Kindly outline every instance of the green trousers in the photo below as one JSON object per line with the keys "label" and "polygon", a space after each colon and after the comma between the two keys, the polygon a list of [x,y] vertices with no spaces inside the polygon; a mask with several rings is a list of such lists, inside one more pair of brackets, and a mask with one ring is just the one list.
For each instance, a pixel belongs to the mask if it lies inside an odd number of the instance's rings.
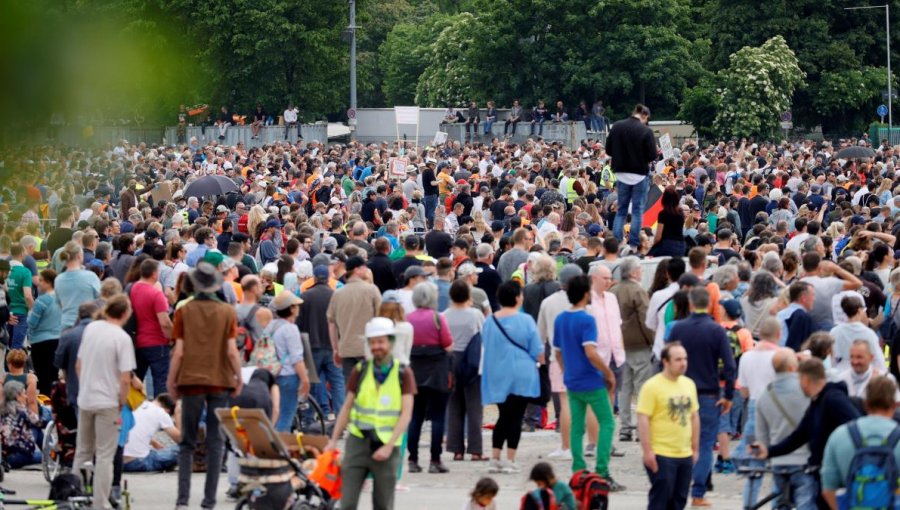
{"label": "green trousers", "polygon": [[567,391],[571,413],[571,422],[570,437],[573,460],[572,468],[573,473],[586,468],[583,449],[583,437],[585,432],[586,414],[587,407],[590,406],[599,422],[599,436],[596,448],[596,473],[606,478],[609,474],[609,462],[612,446],[615,424],[612,408],[606,388],[592,391],[579,392]]}
{"label": "green trousers", "polygon": [[342,497],[340,505],[342,509],[355,510],[359,503],[361,488],[367,476],[371,473],[373,480],[372,507],[375,510],[390,510],[394,508],[394,496],[399,464],[401,463],[401,451],[399,446],[394,448],[390,457],[386,461],[378,462],[371,458],[372,452],[367,441],[348,433],[345,445],[345,450],[341,468],[341,475],[343,480]]}

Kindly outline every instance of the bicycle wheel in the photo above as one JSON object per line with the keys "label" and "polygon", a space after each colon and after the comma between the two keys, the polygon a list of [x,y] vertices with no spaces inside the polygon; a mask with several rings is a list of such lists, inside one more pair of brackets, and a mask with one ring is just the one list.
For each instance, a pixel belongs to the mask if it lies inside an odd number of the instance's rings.
{"label": "bicycle wheel", "polygon": [[41,465],[44,478],[49,484],[59,474],[62,464],[61,456],[58,450],[58,437],[56,427],[54,421],[50,421],[44,431],[44,437],[41,451],[42,455]]}
{"label": "bicycle wheel", "polygon": [[308,434],[328,435],[325,415],[319,403],[311,395],[299,403],[292,424],[292,431]]}

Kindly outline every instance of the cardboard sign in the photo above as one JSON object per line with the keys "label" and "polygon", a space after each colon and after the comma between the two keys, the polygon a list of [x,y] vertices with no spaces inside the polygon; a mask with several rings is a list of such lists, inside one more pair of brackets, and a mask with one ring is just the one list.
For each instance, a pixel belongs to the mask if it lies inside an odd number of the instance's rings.
{"label": "cardboard sign", "polygon": [[659,143],[662,150],[664,159],[668,160],[670,158],[674,157],[674,151],[672,145],[671,138],[670,134],[667,133],[659,138]]}
{"label": "cardboard sign", "polygon": [[389,171],[392,176],[402,178],[406,176],[406,167],[408,166],[409,162],[408,158],[390,158],[389,163]]}
{"label": "cardboard sign", "polygon": [[448,133],[440,131],[438,131],[435,135],[433,142],[434,145],[439,145],[444,144],[447,142],[448,138]]}
{"label": "cardboard sign", "polygon": [[395,106],[395,111],[396,123],[398,124],[419,125],[419,107],[415,106],[410,107],[408,106]]}
{"label": "cardboard sign", "polygon": [[172,202],[172,194],[169,181],[163,181],[163,182],[155,184],[151,194],[154,203],[158,203],[162,200],[168,202]]}

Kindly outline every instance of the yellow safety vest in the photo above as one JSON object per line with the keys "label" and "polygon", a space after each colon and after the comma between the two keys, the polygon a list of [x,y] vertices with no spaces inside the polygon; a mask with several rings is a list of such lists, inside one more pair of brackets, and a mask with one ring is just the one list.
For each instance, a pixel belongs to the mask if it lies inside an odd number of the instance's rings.
{"label": "yellow safety vest", "polygon": [[569,204],[571,204],[578,198],[578,194],[575,190],[574,186],[576,179],[570,177],[566,184],[566,199]]}
{"label": "yellow safety vest", "polygon": [[[49,267],[50,258],[39,260],[36,261],[36,265],[39,271]],[[36,240],[36,245],[35,252],[40,252],[44,241],[40,236],[34,236]]]}
{"label": "yellow safety vest", "polygon": [[[366,371],[360,375],[359,386],[350,415],[349,432],[357,437],[364,438],[364,431],[374,431],[381,442],[387,444],[390,440],[394,429],[401,415],[402,403],[402,394],[399,376],[400,363],[394,359],[393,365],[383,384],[377,385],[373,370],[374,362],[358,363],[357,368]],[[400,446],[402,442],[402,435],[395,441],[395,446]]]}

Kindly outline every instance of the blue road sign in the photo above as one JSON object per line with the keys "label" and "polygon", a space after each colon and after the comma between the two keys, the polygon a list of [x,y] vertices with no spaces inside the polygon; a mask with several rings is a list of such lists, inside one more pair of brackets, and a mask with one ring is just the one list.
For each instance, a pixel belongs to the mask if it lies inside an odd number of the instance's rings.
{"label": "blue road sign", "polygon": [[888,109],[886,105],[882,104],[877,107],[877,114],[882,117],[886,116],[888,113]]}

